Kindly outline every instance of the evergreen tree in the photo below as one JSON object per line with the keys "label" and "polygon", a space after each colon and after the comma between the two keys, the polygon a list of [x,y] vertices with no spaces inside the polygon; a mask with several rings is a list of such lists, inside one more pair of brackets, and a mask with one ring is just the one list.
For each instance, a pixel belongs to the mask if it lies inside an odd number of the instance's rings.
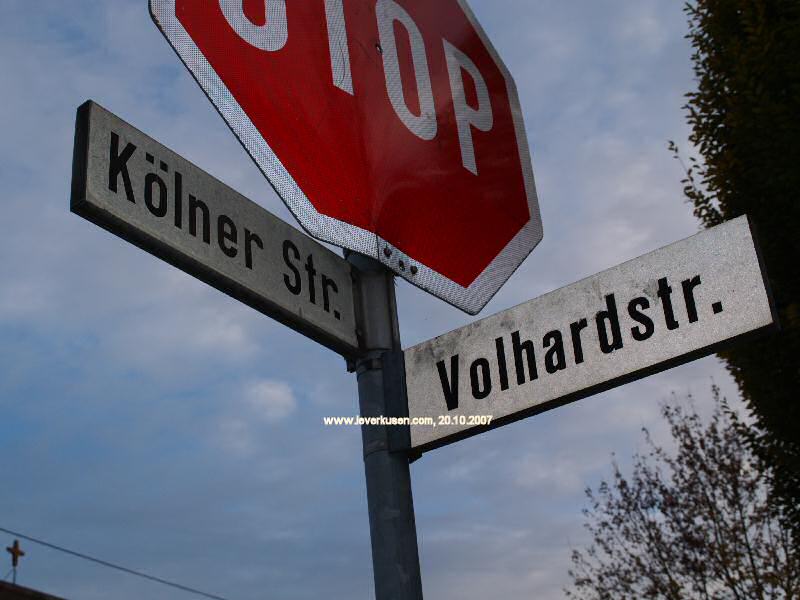
{"label": "evergreen tree", "polygon": [[[694,0],[684,6],[689,22],[697,90],[688,94],[687,112],[692,131],[690,138],[702,158],[689,164],[684,189],[697,217],[708,227],[747,213],[754,224],[782,327],[780,334],[738,346],[722,355],[754,417],[756,427],[750,437],[754,451],[772,467],[775,500],[781,503],[797,535],[800,527],[800,0]],[[669,143],[678,158],[677,146]]]}

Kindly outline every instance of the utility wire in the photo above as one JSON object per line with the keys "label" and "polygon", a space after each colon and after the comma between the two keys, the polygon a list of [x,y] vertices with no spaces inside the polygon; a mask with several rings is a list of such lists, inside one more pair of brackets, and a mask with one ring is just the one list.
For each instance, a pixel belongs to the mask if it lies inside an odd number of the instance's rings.
{"label": "utility wire", "polygon": [[77,552],[24,534],[0,527],[0,531],[8,534],[51,549],[79,558],[113,569],[183,591],[215,600],[229,600],[226,598],[211,594],[186,586],[166,580],[141,572],[118,565]]}

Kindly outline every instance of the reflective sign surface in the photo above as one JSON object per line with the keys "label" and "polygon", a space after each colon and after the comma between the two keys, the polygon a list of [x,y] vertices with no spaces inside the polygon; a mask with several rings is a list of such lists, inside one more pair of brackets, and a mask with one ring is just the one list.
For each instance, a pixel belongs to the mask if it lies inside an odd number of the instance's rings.
{"label": "reflective sign surface", "polygon": [[319,0],[296,2],[274,0],[151,0],[151,12],[159,27],[302,226],[315,237],[377,258],[410,282],[473,314],[480,310],[542,238],[542,229],[525,132],[514,83],[466,4],[459,0]]}
{"label": "reflective sign surface", "polygon": [[347,357],[357,355],[359,348],[351,264],[333,252],[90,100],[79,108],[76,129],[71,210],[76,213],[239,300]]}
{"label": "reflective sign surface", "polygon": [[405,359],[409,415],[430,423],[411,426],[411,446],[426,450],[541,412],[714,352],[721,344],[775,327],[777,321],[747,216],[741,217],[406,350]]}

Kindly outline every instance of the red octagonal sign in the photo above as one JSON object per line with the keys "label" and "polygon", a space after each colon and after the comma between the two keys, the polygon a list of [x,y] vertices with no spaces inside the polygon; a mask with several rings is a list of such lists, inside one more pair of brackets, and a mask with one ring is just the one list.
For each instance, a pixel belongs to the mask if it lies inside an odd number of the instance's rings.
{"label": "red octagonal sign", "polygon": [[524,125],[515,83],[464,0],[149,0],[155,22],[304,229],[316,238],[375,257],[407,280],[472,314],[478,313],[542,238],[542,228]]}

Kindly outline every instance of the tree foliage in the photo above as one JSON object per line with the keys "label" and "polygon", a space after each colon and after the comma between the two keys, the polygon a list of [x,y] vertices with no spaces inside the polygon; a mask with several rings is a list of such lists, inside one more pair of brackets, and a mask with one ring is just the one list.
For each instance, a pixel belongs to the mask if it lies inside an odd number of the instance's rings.
{"label": "tree foliage", "polygon": [[774,489],[798,535],[800,531],[800,231],[800,19],[800,0],[694,0],[684,6],[689,22],[697,90],[687,95],[688,121],[692,128],[690,139],[702,157],[688,165],[684,191],[698,218],[708,227],[747,213],[756,230],[782,326],[782,333],[759,341],[741,345],[722,355],[756,421],[757,434],[751,434],[752,445],[761,458],[773,464]]}
{"label": "tree foliage", "polygon": [[784,528],[768,498],[768,474],[760,468],[760,461],[752,454],[741,433],[745,427],[719,397],[715,389],[716,409],[708,425],[704,425],[695,411],[666,405],[661,412],[668,422],[677,449],[672,453],[655,444],[645,429],[647,452],[634,456],[632,478],[626,478],[615,462],[612,482],[602,482],[597,491],[587,490],[590,506],[584,512],[593,541],[586,551],[573,551],[571,575],[574,584],[566,596],[579,600],[753,600],[794,599],[800,594],[800,556],[790,529]]}

